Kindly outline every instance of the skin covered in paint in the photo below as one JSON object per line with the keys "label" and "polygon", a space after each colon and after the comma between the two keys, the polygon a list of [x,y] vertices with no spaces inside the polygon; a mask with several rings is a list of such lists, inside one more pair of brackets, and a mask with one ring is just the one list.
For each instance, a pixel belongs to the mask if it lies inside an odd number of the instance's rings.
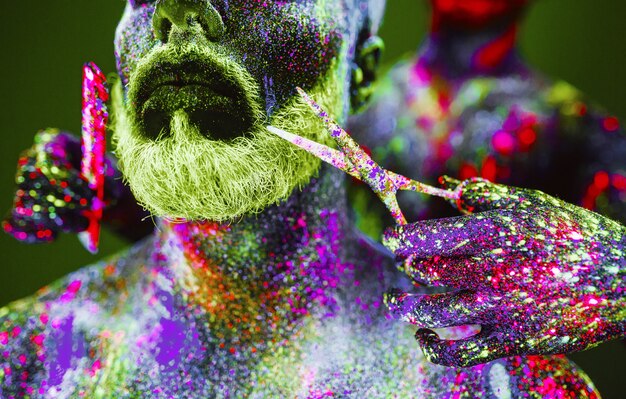
{"label": "skin covered in paint", "polygon": [[[392,250],[414,280],[428,285],[448,287],[451,291],[443,294],[414,296],[398,292],[386,297],[393,313],[407,321],[420,326],[417,337],[428,359],[436,363],[452,366],[467,366],[514,354],[569,353],[584,350],[609,340],[626,337],[626,326],[624,284],[626,277],[626,228],[618,223],[591,211],[565,202],[539,191],[494,184],[484,179],[474,178],[461,183],[448,178],[447,185],[463,185],[459,207],[470,214],[463,216],[427,220],[388,230],[385,235],[385,245]],[[480,323],[481,332],[462,341],[452,342],[440,339],[432,328]]]}
{"label": "skin covered in paint", "polygon": [[[465,370],[428,365],[414,342],[412,329],[390,319],[382,303],[383,292],[390,286],[406,287],[408,283],[376,246],[358,234],[348,220],[343,177],[339,172],[322,167],[308,183],[278,204],[269,203],[256,215],[243,215],[231,223],[161,219],[154,234],[123,253],[73,273],[32,296],[0,310],[0,392],[2,397],[113,397],[120,398],[295,397],[310,398],[333,397],[433,397],[561,397],[572,392],[581,397],[598,397],[586,376],[563,357],[510,358]],[[339,15],[354,12],[326,2],[185,2],[196,18],[179,18],[174,2],[163,1],[160,11],[169,11],[171,35],[184,43],[217,42],[225,57],[243,67],[258,85],[269,121],[287,106],[298,83],[317,96],[325,97],[318,86],[328,86],[330,103],[323,103],[340,123],[345,119],[348,67],[357,31],[341,25]],[[121,22],[116,40],[122,83],[132,86],[135,67],[151,49],[161,45],[151,33],[154,22],[158,32],[169,29],[163,19],[155,23],[155,5],[150,2],[132,2]],[[175,101],[207,97],[202,92],[180,97],[173,84],[167,95]],[[169,125],[172,135],[204,133]],[[144,126],[129,133],[139,135],[154,132]],[[335,48],[331,39],[333,31],[343,34]],[[196,111],[183,104],[177,111]],[[223,31],[218,25],[215,12],[222,18]],[[232,39],[239,29],[241,41]],[[167,121],[178,119],[165,112]],[[203,128],[207,121],[195,121]],[[157,110],[169,111],[166,104]],[[174,71],[174,77],[187,73]]]}

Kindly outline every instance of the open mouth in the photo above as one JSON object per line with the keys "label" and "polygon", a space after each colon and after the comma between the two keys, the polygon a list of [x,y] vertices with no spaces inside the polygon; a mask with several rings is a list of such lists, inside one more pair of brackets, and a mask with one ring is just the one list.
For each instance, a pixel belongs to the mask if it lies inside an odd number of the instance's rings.
{"label": "open mouth", "polygon": [[170,123],[174,113],[181,110],[186,112],[190,120],[206,138],[214,140],[229,140],[242,135],[251,128],[254,122],[253,105],[247,96],[241,84],[235,79],[226,74],[222,67],[205,59],[198,59],[188,56],[180,62],[164,61],[155,61],[148,71],[139,78],[137,92],[132,96],[136,112],[143,132],[146,136],[153,139],[170,133]]}

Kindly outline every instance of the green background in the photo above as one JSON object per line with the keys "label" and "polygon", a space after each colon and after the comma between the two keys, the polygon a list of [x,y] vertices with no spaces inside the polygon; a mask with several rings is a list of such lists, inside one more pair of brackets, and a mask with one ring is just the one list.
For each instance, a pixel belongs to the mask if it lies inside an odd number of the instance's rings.
{"label": "green background", "polygon": [[[1,12],[0,47],[3,60],[0,64],[0,133],[2,140],[0,147],[0,210],[9,210],[14,190],[13,183],[16,160],[20,151],[30,146],[34,133],[41,128],[57,127],[77,133],[80,128],[80,105],[81,65],[87,61],[95,61],[106,72],[114,71],[113,33],[124,6],[124,0],[58,0],[54,1],[4,1]],[[521,36],[521,49],[532,65],[550,76],[569,81],[621,119],[626,121],[626,24],[626,2],[619,0],[539,0],[529,11]],[[0,234],[0,305],[29,294],[49,282],[98,258],[90,255],[80,246],[75,236],[65,236],[53,244],[30,246],[20,244],[5,234]],[[424,35],[428,21],[426,0],[388,0],[388,10],[381,34],[387,43],[386,63],[415,50]],[[622,342],[613,342],[572,356],[590,375],[606,398],[623,398],[626,351]],[[102,240],[101,255],[111,254],[124,246],[123,242],[105,232]]]}

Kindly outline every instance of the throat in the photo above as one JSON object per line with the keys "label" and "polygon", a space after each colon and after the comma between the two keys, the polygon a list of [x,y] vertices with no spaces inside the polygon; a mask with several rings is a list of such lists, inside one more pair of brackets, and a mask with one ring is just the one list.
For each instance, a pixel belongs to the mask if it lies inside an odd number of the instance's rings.
{"label": "throat", "polygon": [[167,271],[186,306],[194,308],[199,318],[222,343],[259,347],[264,347],[268,342],[284,340],[310,317],[317,314],[333,314],[336,305],[337,293],[343,284],[351,280],[351,269],[344,261],[343,249],[347,226],[347,216],[343,177],[336,171],[323,167],[319,177],[311,181],[302,191],[298,190],[283,203],[269,207],[260,214],[247,216],[229,225],[207,221],[188,221],[180,223],[162,220],[158,252],[167,267]]}

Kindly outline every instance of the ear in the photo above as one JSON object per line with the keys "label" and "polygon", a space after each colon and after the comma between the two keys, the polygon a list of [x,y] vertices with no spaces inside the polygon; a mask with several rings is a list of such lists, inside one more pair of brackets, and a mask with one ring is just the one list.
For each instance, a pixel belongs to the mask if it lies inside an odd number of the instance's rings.
{"label": "ear", "polygon": [[384,42],[380,37],[373,35],[365,35],[361,34],[357,46],[352,71],[350,90],[351,113],[355,113],[362,109],[367,103],[373,93],[373,87],[378,75],[378,69],[384,48]]}

